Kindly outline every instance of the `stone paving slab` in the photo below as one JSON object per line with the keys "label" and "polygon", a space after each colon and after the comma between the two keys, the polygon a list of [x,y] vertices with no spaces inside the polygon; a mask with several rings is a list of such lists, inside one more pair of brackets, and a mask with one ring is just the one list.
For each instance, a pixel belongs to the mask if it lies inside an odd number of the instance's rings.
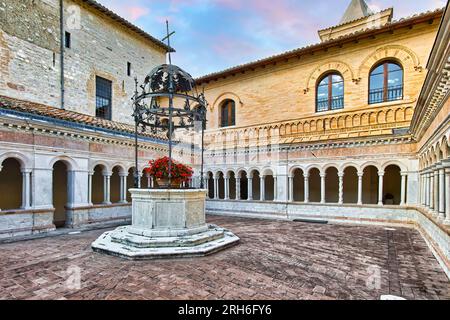
{"label": "stone paving slab", "polygon": [[70,235],[4,244],[0,244],[0,299],[254,299],[378,299],[383,295],[393,295],[411,299],[441,299],[450,300],[450,282],[418,232],[412,229],[402,228],[391,230],[379,227],[336,225],[324,225],[277,221],[269,221],[223,217],[209,217],[207,222],[224,226],[241,238],[241,244],[208,257],[188,259],[144,261],[130,261],[93,252],[90,244],[107,230],[96,230]]}

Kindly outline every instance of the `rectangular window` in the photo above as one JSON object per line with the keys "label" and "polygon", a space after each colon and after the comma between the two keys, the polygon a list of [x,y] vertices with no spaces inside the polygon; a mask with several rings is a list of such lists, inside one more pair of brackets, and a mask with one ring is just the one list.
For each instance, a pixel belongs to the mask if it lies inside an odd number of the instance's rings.
{"label": "rectangular window", "polygon": [[127,76],[131,76],[131,63],[129,62],[127,62]]}
{"label": "rectangular window", "polygon": [[111,110],[112,104],[112,82],[106,79],[97,76],[96,79],[96,117],[102,118],[107,120],[111,120],[111,116],[112,114]]}
{"label": "rectangular window", "polygon": [[67,48],[71,48],[71,35],[70,33],[66,31],[65,34],[65,47]]}

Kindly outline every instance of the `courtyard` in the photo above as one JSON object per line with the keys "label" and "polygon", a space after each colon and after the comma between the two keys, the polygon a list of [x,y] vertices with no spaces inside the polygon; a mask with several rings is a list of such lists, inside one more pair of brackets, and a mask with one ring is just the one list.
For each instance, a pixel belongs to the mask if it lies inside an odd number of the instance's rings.
{"label": "courtyard", "polygon": [[[0,299],[81,299],[85,300],[102,299],[112,300],[121,299],[264,299],[360,299],[379,300],[381,295],[395,295],[410,299],[450,299],[450,283],[420,234],[415,229],[303,223],[298,222],[272,221],[209,216],[207,221],[228,228],[242,239],[238,245],[208,257],[192,259],[137,261],[129,261],[91,251],[91,243],[106,230],[95,230],[19,242],[0,244]],[[73,281],[77,274],[80,282]]]}

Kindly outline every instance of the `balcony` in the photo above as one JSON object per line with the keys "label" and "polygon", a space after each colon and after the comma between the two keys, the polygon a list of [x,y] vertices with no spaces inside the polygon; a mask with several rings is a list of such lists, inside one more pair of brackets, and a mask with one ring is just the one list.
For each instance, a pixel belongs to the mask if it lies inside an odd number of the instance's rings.
{"label": "balcony", "polygon": [[399,86],[394,86],[388,87],[386,91],[384,88],[378,89],[370,90],[369,95],[369,104],[373,104],[401,100],[403,99],[403,86],[401,85]]}
{"label": "balcony", "polygon": [[344,107],[344,96],[337,96],[330,99],[325,99],[317,100],[317,112],[322,112],[343,109]]}

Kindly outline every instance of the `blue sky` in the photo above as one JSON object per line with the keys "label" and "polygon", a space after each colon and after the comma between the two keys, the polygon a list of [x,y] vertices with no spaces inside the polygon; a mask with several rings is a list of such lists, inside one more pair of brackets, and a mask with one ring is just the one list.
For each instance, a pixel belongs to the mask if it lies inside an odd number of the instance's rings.
{"label": "blue sky", "polygon": [[[317,30],[337,24],[351,0],[186,0],[96,0],[132,22],[157,38],[162,38],[165,34],[165,21],[167,18],[176,32],[171,45],[177,50],[172,61],[196,77],[292,49],[319,42]],[[398,19],[412,14],[443,7],[447,0],[367,0],[368,5],[375,11],[394,6],[394,18]]]}

